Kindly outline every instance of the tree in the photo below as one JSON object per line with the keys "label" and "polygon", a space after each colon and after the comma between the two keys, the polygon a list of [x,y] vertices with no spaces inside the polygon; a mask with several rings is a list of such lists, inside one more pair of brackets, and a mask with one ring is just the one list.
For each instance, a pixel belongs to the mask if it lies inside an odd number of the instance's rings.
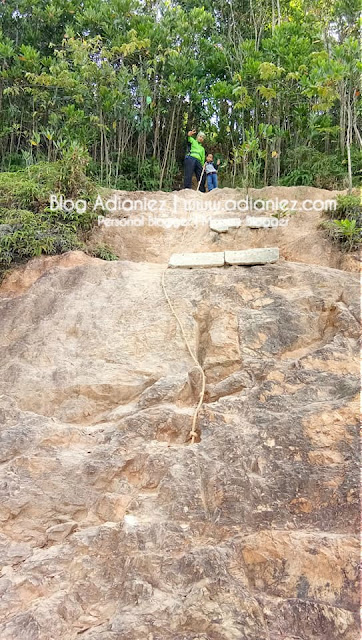
{"label": "tree", "polygon": [[96,179],[106,186],[132,189],[171,188],[185,152],[185,132],[196,125],[207,131],[207,148],[225,158],[224,183],[259,185],[294,180],[327,186],[342,186],[347,175],[350,189],[357,176],[358,155],[361,145],[358,79],[359,74],[357,28],[358,6],[356,0],[323,0],[317,3],[311,0],[224,0],[206,9],[193,0],[146,2],[134,0],[60,0],[52,4],[46,0],[8,0],[0,5],[0,17],[3,30],[0,36],[0,163],[3,170],[20,168],[43,159],[56,161],[72,142],[82,145],[93,158],[88,169]]}

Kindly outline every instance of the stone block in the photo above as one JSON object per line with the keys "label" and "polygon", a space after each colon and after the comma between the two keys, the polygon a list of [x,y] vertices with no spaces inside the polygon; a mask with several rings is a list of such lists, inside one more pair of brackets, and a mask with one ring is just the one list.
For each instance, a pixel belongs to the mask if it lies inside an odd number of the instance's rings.
{"label": "stone block", "polygon": [[188,253],[172,254],[169,261],[169,267],[177,268],[178,267],[184,268],[201,267],[218,267],[224,265],[224,252],[207,252],[203,253]]}
{"label": "stone block", "polygon": [[255,229],[260,228],[274,228],[278,227],[278,219],[271,216],[267,217],[268,216],[247,216],[245,222],[245,226],[249,228]]}
{"label": "stone block", "polygon": [[226,218],[224,219],[211,219],[209,223],[211,230],[219,233],[226,232],[230,229],[240,228],[241,222],[240,218]]}
{"label": "stone block", "polygon": [[236,251],[225,251],[225,263],[231,265],[253,265],[270,263],[275,262],[279,259],[279,248],[275,247],[270,248],[258,248]]}

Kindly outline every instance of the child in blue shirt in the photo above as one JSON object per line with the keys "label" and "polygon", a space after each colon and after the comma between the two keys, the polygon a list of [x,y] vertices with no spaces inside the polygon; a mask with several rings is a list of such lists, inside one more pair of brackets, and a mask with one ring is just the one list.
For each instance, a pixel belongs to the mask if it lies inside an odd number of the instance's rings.
{"label": "child in blue shirt", "polygon": [[213,154],[209,153],[206,158],[205,169],[207,179],[208,191],[210,191],[218,187],[218,177],[217,173],[220,163],[220,158],[215,165],[213,161]]}

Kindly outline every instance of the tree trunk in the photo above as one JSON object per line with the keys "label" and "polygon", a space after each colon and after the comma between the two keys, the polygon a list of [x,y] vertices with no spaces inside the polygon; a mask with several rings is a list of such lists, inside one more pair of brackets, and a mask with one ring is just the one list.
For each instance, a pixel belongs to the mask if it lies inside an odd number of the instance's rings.
{"label": "tree trunk", "polygon": [[173,135],[173,128],[176,108],[176,104],[174,104],[174,108],[173,106],[171,121],[169,127],[169,134],[168,136],[167,143],[165,151],[160,174],[160,178],[159,189],[161,190],[166,169],[169,152],[171,141],[171,139]]}
{"label": "tree trunk", "polygon": [[346,141],[347,153],[348,175],[348,192],[351,193],[352,191],[352,174],[351,153],[351,149],[352,127],[352,119],[350,99],[350,95],[348,95],[347,114],[347,136]]}
{"label": "tree trunk", "polygon": [[344,151],[346,134],[345,136],[345,88],[344,84],[343,84],[341,92],[340,107],[340,120],[339,124],[340,128],[340,150],[343,155]]}

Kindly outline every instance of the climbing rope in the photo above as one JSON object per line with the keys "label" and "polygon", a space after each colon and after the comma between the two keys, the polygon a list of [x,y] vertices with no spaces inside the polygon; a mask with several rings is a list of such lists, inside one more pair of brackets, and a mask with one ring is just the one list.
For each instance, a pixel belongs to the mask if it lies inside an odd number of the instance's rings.
{"label": "climbing rope", "polygon": [[192,422],[192,426],[189,435],[191,438],[191,444],[194,444],[196,436],[198,435],[196,431],[196,424],[198,415],[204,400],[206,380],[204,371],[189,343],[181,321],[173,305],[167,292],[165,281],[165,275],[168,268],[166,267],[162,274],[162,278],[161,282],[163,291],[171,312],[175,317],[188,350],[191,357],[202,376],[202,385],[198,403],[195,409]]}

